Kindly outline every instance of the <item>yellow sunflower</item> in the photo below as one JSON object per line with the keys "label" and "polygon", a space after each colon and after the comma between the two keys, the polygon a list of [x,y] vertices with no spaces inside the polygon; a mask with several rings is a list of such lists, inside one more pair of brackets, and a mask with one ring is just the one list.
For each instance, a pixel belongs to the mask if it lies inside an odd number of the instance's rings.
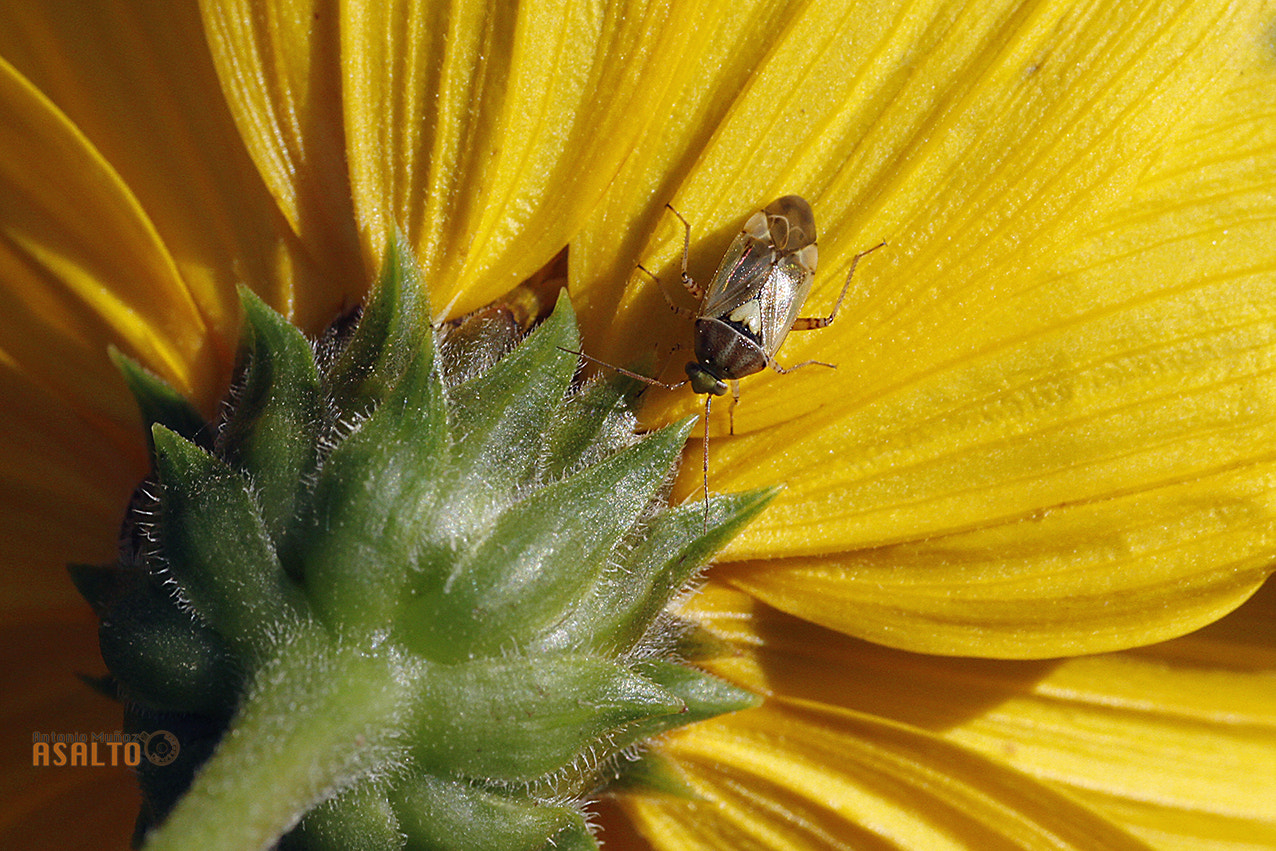
{"label": "yellow sunflower", "polygon": [[[439,3],[132,2],[15,4],[0,14],[0,338],[6,727],[2,845],[27,848],[124,847],[138,798],[124,769],[34,767],[27,743],[35,732],[118,730],[119,709],[74,677],[102,672],[89,611],[66,578],[65,564],[110,562],[129,495],[148,470],[146,435],[107,349],[116,346],[213,416],[231,375],[241,317],[236,285],[245,285],[311,335],[363,298],[400,230],[413,249],[440,321],[500,299],[567,249],[567,286],[588,354],[618,365],[639,362],[691,338],[636,262],[676,288],[683,232],[668,203],[692,224],[689,272],[703,283],[748,215],[779,195],[801,193],[815,208],[821,258],[807,314],[827,313],[856,252],[888,242],[861,264],[833,327],[789,336],[778,361],[837,364],[748,378],[730,430],[723,405],[710,424],[709,477],[715,492],[784,485],[768,509],[732,542],[683,611],[738,651],[707,666],[767,698],[763,706],[693,725],[656,741],[653,762],[693,795],[661,794],[659,779],[601,802],[607,848],[1276,848],[1276,597],[1259,591],[1276,557],[1276,10],[1270,2],[1016,3]],[[642,424],[650,429],[703,409],[686,389],[645,393]],[[692,441],[674,495],[698,498],[701,445]]]}

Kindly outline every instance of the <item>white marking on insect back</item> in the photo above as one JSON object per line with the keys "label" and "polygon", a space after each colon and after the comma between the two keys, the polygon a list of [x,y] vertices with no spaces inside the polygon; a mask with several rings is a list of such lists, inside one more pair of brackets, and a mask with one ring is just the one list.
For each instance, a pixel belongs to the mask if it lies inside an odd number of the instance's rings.
{"label": "white marking on insect back", "polygon": [[751,299],[735,309],[728,317],[729,321],[739,324],[756,337],[760,333],[762,319],[760,305],[758,299]]}

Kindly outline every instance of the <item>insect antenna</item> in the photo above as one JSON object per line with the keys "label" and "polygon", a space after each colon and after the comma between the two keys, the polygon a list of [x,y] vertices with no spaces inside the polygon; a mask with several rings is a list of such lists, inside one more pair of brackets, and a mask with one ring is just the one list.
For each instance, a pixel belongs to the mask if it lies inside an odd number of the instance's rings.
{"label": "insect antenna", "polygon": [[[670,390],[675,390],[689,383],[690,378],[673,384],[654,379],[596,358],[581,351],[558,347],[562,351],[567,352],[650,386],[655,386]],[[709,454],[709,423],[712,395],[707,393],[705,399],[703,451],[702,460],[704,507],[704,529],[707,533],[709,512],[708,472]]]}
{"label": "insect antenna", "polygon": [[558,347],[562,351],[570,353],[596,364],[648,385],[661,387],[670,390],[678,389],[688,383],[688,378],[673,385],[632,371],[596,358],[581,351]]}

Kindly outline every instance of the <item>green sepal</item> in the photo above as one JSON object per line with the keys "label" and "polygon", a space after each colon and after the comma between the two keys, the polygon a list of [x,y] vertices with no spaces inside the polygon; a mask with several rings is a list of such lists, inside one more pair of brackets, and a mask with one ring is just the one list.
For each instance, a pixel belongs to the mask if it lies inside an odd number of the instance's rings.
{"label": "green sepal", "polygon": [[566,479],[548,485],[512,506],[497,520],[486,540],[449,573],[424,574],[431,583],[419,589],[415,600],[405,612],[406,641],[434,661],[451,662],[468,657],[498,655],[517,636],[530,637],[553,628],[603,571],[607,555],[644,513],[674,466],[693,421],[688,419],[652,434],[634,445]]}
{"label": "green sepal", "polygon": [[596,380],[584,386],[558,412],[545,439],[545,450],[540,463],[542,481],[554,481],[570,474],[583,465],[600,461],[607,451],[631,441],[636,422],[632,414],[633,396],[639,382],[622,377],[618,379]]}
{"label": "green sepal", "polygon": [[379,784],[362,783],[309,812],[298,826],[279,843],[278,851],[393,851],[404,847],[404,836],[395,810],[385,791]]}
{"label": "green sepal", "polygon": [[675,718],[654,716],[639,722],[625,730],[620,742],[638,742],[663,732],[720,715],[756,707],[763,701],[758,695],[713,676],[684,665],[659,659],[650,659],[635,663],[634,669],[681,700],[685,705],[685,711]]}
{"label": "green sepal", "polygon": [[[406,847],[596,848],[580,806],[626,764],[624,750],[651,735],[756,703],[751,694],[673,662],[707,641],[665,608],[717,547],[763,507],[768,493],[722,498],[667,509],[664,498],[689,422],[637,439],[631,410],[633,382],[612,379],[572,392],[578,336],[570,303],[562,297],[553,315],[503,359],[486,364],[521,334],[517,321],[452,324],[464,338],[437,344],[418,273],[403,238],[395,234],[380,281],[358,325],[353,311],[331,327],[316,351],[280,317],[247,292],[240,380],[215,442],[201,421],[186,426],[209,452],[157,423],[152,432],[159,504],[151,520],[149,490],[136,495],[120,558],[132,576],[82,567],[76,580],[99,611],[150,635],[145,642],[108,632],[102,643],[134,730],[174,730],[182,743],[178,764],[140,767],[150,849],[269,847],[300,823],[283,847],[323,848]],[[475,338],[480,326],[495,325],[496,339]],[[449,349],[465,362],[448,366],[438,353]],[[224,702],[199,703],[199,691],[215,692]],[[165,669],[165,658],[181,657],[188,668]]]}
{"label": "green sepal", "polygon": [[266,531],[277,546],[297,515],[309,480],[316,466],[322,423],[322,403],[312,347],[300,331],[245,287],[238,288],[245,317],[240,348],[240,377],[232,411],[218,434],[220,455],[230,464],[245,473],[253,485]]}
{"label": "green sepal", "polygon": [[673,619],[669,628],[672,633],[672,642],[668,645],[672,651],[673,657],[691,663],[730,656],[739,655],[739,649],[726,640],[700,625],[686,619]]}
{"label": "green sepal", "polygon": [[544,847],[546,851],[597,851],[600,847],[598,840],[594,837],[587,822],[582,814],[577,811],[571,811],[572,820],[563,830],[551,837],[549,842]]}
{"label": "green sepal", "polygon": [[[493,506],[505,503],[533,480],[542,451],[545,434],[576,370],[577,358],[568,351],[578,343],[574,312],[564,292],[551,315],[516,348],[486,372],[450,390],[453,443],[452,463],[468,472],[458,485],[468,501]],[[473,520],[481,522],[484,516],[481,510]]]}
{"label": "green sepal", "polygon": [[387,397],[418,349],[419,328],[430,326],[419,271],[405,236],[397,230],[388,244],[382,270],[354,333],[327,372],[326,384],[330,399],[339,414],[347,419],[361,417]]}
{"label": "green sepal", "polygon": [[546,651],[557,649],[605,653],[624,652],[643,635],[650,623],[676,593],[728,541],[764,509],[779,490],[772,488],[711,498],[706,528],[704,506],[700,501],[685,503],[661,514],[646,526],[638,543],[623,553],[612,578],[594,583],[567,617],[560,620],[535,648]]}
{"label": "green sepal", "polygon": [[71,564],[66,568],[77,590],[99,616],[109,609],[112,605],[130,591],[139,576],[139,572],[124,569],[116,565],[99,565]]}
{"label": "green sepal", "polygon": [[243,479],[224,462],[159,424],[153,428],[161,490],[160,509],[163,549],[167,564],[184,597],[207,623],[220,633],[237,654],[255,658],[260,649],[268,646],[281,625],[297,621],[304,605],[300,594],[279,563],[256,504]]}
{"label": "green sepal", "polygon": [[385,623],[405,592],[409,574],[424,549],[439,537],[429,525],[439,518],[440,465],[444,462],[448,438],[443,386],[435,365],[433,344],[427,329],[415,355],[385,401],[358,431],[342,442],[327,458],[315,487],[312,523],[323,527],[324,535],[312,534],[301,547],[310,597],[331,624],[354,625]]}
{"label": "green sepal", "polygon": [[102,613],[99,628],[99,642],[102,655],[124,698],[158,711],[191,712],[223,717],[231,710],[239,693],[241,675],[221,637],[179,607],[167,589],[159,587],[157,580],[134,571],[120,571],[135,575],[126,592],[118,596]]}
{"label": "green sepal", "polygon": [[77,588],[99,615],[99,645],[104,660],[112,674],[111,680],[94,686],[109,696],[121,697],[155,710],[225,716],[237,695],[240,676],[221,638],[180,606],[158,579],[139,570],[112,566],[69,565],[68,570]]}
{"label": "green sepal", "polygon": [[212,445],[212,434],[205,420],[194,407],[169,384],[111,345],[108,349],[109,356],[125,380],[138,405],[146,431],[148,446],[153,450],[151,426],[159,424],[206,448]]}
{"label": "green sepal", "polygon": [[614,769],[613,779],[608,785],[608,792],[621,791],[651,793],[679,798],[685,800],[703,800],[703,796],[690,785],[685,775],[677,764],[655,751],[645,751],[636,758],[619,762]]}
{"label": "green sepal", "polygon": [[619,662],[582,656],[558,656],[483,660],[454,666],[440,666],[425,680],[427,688],[419,710],[414,752],[422,764],[467,775],[507,781],[530,781],[577,759],[590,745],[608,732],[654,717],[679,716],[684,708],[682,699]]}
{"label": "green sepal", "polygon": [[518,794],[489,792],[466,783],[419,775],[398,785],[393,796],[400,823],[408,839],[408,847],[414,849],[498,849],[502,851],[537,851],[546,847],[560,835],[584,823],[581,813],[571,807],[549,805]]}

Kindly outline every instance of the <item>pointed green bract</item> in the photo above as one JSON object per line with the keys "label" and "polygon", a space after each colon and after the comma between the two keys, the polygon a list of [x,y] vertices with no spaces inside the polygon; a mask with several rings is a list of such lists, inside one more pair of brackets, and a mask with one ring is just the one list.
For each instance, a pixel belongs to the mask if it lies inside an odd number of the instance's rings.
{"label": "pointed green bract", "polygon": [[631,416],[632,396],[642,387],[637,381],[621,377],[613,380],[595,380],[577,393],[570,408],[552,421],[545,439],[545,450],[540,463],[542,480],[552,481],[572,473],[579,466],[601,460],[599,452],[622,441],[636,427],[636,418]]}
{"label": "pointed green bract", "polygon": [[110,608],[113,603],[128,592],[131,586],[140,579],[140,575],[124,570],[115,565],[96,565],[70,564],[68,568],[68,572],[79,593],[92,607],[99,616]]}
{"label": "pointed green bract", "polygon": [[263,518],[244,478],[222,461],[160,425],[152,428],[162,493],[160,500],[163,557],[185,600],[238,651],[248,656],[267,644],[271,634],[300,615],[300,594],[282,568],[266,531]]}
{"label": "pointed green bract", "polygon": [[635,777],[633,751],[654,734],[755,704],[753,695],[676,661],[694,642],[703,656],[715,646],[665,608],[719,547],[765,506],[768,491],[712,499],[707,526],[701,502],[670,509],[663,499],[692,422],[635,436],[629,381],[574,387],[578,339],[570,303],[562,296],[553,314],[501,359],[509,339],[485,340],[482,322],[466,323],[440,348],[411,255],[400,241],[391,247],[381,279],[357,325],[344,320],[316,347],[247,290],[242,292],[245,326],[235,387],[218,423],[198,423],[161,381],[120,359],[151,426],[156,470],[133,499],[117,567],[72,569],[75,581],[102,617],[101,643],[114,688],[127,703],[130,731],[170,730],[181,744],[175,763],[139,767],[145,803],[139,827],[147,848],[373,848],[597,848],[583,812],[586,799],[617,777]]}
{"label": "pointed green bract", "polygon": [[187,611],[175,606],[171,591],[157,577],[115,566],[108,567],[72,565],[69,569],[77,588],[100,616],[99,639],[101,653],[109,668],[129,684],[127,698],[148,709],[170,712],[192,712],[222,716],[232,708],[237,690],[220,688],[235,678],[230,653],[218,635]]}
{"label": "pointed green bract", "polygon": [[239,289],[245,315],[238,398],[218,437],[221,454],[252,483],[267,532],[279,549],[285,534],[297,528],[294,520],[307,493],[307,481],[317,466],[322,419],[322,404],[318,374],[310,344],[298,330],[246,288]]}
{"label": "pointed green bract", "polygon": [[635,725],[631,733],[635,741],[640,740],[639,729],[643,732],[642,738],[719,715],[751,708],[760,704],[760,699],[752,693],[690,667],[667,660],[647,659],[634,665],[635,669],[649,679],[681,700],[685,707],[679,719],[661,718],[653,715]]}
{"label": "pointed green bract", "polygon": [[197,713],[209,716],[224,716],[233,708],[238,689],[224,687],[238,678],[230,651],[218,634],[187,612],[176,607],[170,594],[148,577],[136,583],[130,592],[105,611],[99,629],[100,649],[108,667],[129,684],[128,697],[142,706],[159,711]]}
{"label": "pointed green bract", "polygon": [[682,713],[686,707],[680,697],[620,662],[580,656],[548,656],[501,660],[486,660],[446,667],[429,677],[423,701],[421,730],[430,734],[417,740],[414,752],[420,763],[471,777],[482,776],[497,780],[529,782],[572,763],[606,734],[635,722]]}
{"label": "pointed green bract", "polygon": [[123,376],[138,405],[146,429],[148,446],[151,442],[150,427],[155,424],[160,424],[190,440],[206,445],[211,444],[211,431],[203,418],[191,404],[164,381],[112,346],[108,351],[112,360]]}
{"label": "pointed green bract", "polygon": [[524,485],[530,483],[544,449],[545,436],[577,367],[577,357],[566,350],[579,345],[574,314],[565,294],[560,297],[554,313],[519,346],[487,372],[453,389],[449,398],[454,460],[468,469],[466,477],[456,483],[477,507],[510,500]]}
{"label": "pointed green bract", "polygon": [[420,273],[405,240],[400,236],[388,245],[383,271],[355,331],[328,371],[326,384],[331,402],[340,415],[347,418],[362,415],[380,402],[394,385],[419,347],[418,340],[427,312],[421,293]]}
{"label": "pointed green bract", "polygon": [[545,848],[550,841],[560,848],[559,837],[584,823],[580,812],[570,807],[542,803],[518,793],[498,793],[479,789],[461,782],[425,775],[410,780],[396,787],[396,808],[410,848],[536,849]]}
{"label": "pointed green bract", "polygon": [[703,506],[699,503],[680,506],[663,512],[646,526],[641,540],[621,554],[619,564],[576,599],[574,608],[537,642],[539,649],[589,650],[606,653],[621,652],[639,638],[670,599],[732,537],[765,507],[776,491],[762,490],[748,493],[713,498],[710,504],[710,525],[705,525]]}
{"label": "pointed green bract", "polygon": [[626,761],[619,764],[611,787],[614,791],[633,790],[649,793],[656,793],[691,800],[700,800],[701,796],[691,787],[682,771],[668,759],[653,751],[647,751],[634,760]]}
{"label": "pointed green bract", "polygon": [[[449,567],[424,576],[430,580],[406,614],[407,627],[421,640],[413,643],[431,659],[456,662],[470,654],[497,655],[503,647],[516,647],[553,625],[604,569],[606,557],[638,520],[666,478],[685,439],[690,421],[655,434],[568,479],[547,486],[507,509],[468,557]],[[448,613],[482,611],[482,618],[449,618]],[[537,600],[538,606],[529,610],[527,600]]]}
{"label": "pointed green bract", "polygon": [[[306,579],[316,604],[331,622],[374,629],[386,622],[403,597],[420,549],[428,545],[430,527],[439,519],[438,491],[446,474],[444,467],[447,438],[442,383],[433,366],[432,346],[413,357],[386,402],[327,458],[316,483],[312,512],[302,521],[311,532],[299,547],[304,553]],[[323,534],[313,534],[315,527],[323,528]]]}

